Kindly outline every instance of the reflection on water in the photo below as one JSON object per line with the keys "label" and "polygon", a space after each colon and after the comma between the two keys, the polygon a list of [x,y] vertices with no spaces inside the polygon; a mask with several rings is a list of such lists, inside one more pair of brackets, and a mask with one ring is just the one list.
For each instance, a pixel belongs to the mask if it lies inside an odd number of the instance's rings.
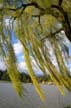
{"label": "reflection on water", "polygon": [[54,85],[49,85],[51,86],[47,85],[43,85],[41,84],[42,89],[46,96],[46,100],[43,104],[41,101],[38,95],[35,90],[33,85],[31,84],[23,84],[23,85],[27,90],[26,94],[25,95],[22,99],[19,98],[14,90],[13,88],[12,90],[12,86],[11,83],[0,83],[0,108],[64,108],[64,106],[66,106],[71,103],[71,93],[69,93],[69,92],[65,90],[66,95],[64,97],[62,96],[61,95],[58,90]]}

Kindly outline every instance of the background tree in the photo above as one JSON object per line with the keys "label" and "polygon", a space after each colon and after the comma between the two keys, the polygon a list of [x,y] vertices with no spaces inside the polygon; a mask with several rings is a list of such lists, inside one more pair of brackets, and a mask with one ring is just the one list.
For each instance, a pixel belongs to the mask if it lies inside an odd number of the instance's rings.
{"label": "background tree", "polygon": [[[62,48],[65,49],[66,49],[66,43],[63,42],[64,38],[66,38],[70,41],[69,42],[71,41],[71,24],[70,26],[71,17],[70,12],[71,14],[71,0],[44,0],[44,3],[43,0],[1,0],[0,3],[0,50],[4,58],[5,56],[6,60],[6,63],[9,76],[13,83],[14,88],[15,88],[20,95],[22,95],[23,89],[22,91],[22,87],[19,76],[19,73],[17,69],[16,62],[16,58],[15,54],[11,41],[11,31],[14,31],[18,39],[19,39],[23,46],[23,48],[26,64],[31,78],[37,92],[42,100],[45,98],[43,93],[37,81],[37,79],[33,72],[31,60],[30,56],[31,54],[38,65],[40,69],[44,72],[45,75],[49,74],[52,80],[58,88],[63,96],[64,92],[62,85],[70,91],[71,91],[71,79],[69,73],[69,71],[66,66],[62,55]],[[58,70],[52,62],[50,52],[48,47],[49,45],[48,43],[52,44],[51,45],[51,47],[56,58],[58,66]],[[60,37],[62,32],[63,30],[65,34],[65,37],[62,34],[62,37]],[[5,23],[6,21],[7,18],[8,20],[7,24]],[[4,46],[6,47],[4,50]],[[8,27],[7,25],[8,23]],[[7,35],[6,33],[7,31]]]}
{"label": "background tree", "polygon": [[0,70],[0,81],[2,78],[3,72]]}

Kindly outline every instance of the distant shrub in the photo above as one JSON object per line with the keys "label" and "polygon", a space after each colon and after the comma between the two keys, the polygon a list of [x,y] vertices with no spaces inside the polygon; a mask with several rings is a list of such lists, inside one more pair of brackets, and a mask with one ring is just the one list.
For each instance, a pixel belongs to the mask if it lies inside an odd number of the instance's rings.
{"label": "distant shrub", "polygon": [[63,108],[71,108],[71,104],[69,105],[68,105],[65,107]]}

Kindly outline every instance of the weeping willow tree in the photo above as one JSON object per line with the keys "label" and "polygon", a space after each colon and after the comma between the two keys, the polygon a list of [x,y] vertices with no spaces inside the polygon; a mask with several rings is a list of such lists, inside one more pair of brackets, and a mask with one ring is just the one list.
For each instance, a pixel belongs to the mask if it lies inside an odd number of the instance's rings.
{"label": "weeping willow tree", "polygon": [[[61,93],[63,96],[64,94],[64,89],[63,91],[64,86],[67,90],[71,91],[71,80],[70,76],[69,71],[65,64],[65,61],[62,54],[62,49],[65,49],[68,56],[68,51],[66,46],[68,45],[62,41],[66,38],[69,42],[70,44],[71,38],[71,23],[70,25],[71,18],[71,14],[70,16],[71,10],[71,0],[27,0],[0,0],[0,50],[1,54],[5,60],[5,64],[6,64],[9,76],[13,84],[13,86],[19,95],[22,96],[23,92],[23,88],[21,83],[19,74],[16,63],[17,63],[17,61],[15,53],[11,40],[11,31],[13,31],[22,44],[23,45],[23,49],[25,60],[28,70],[30,76],[37,92],[42,100],[46,99],[45,98],[45,97],[42,90],[41,89],[33,70],[30,55],[32,55],[35,61],[44,74],[45,75],[47,76],[49,74],[52,80],[57,87]],[[51,47],[53,52],[53,53],[55,56],[57,63],[58,67],[57,69],[55,65],[52,61],[50,51]],[[61,35],[61,34],[63,31],[65,35]],[[49,46],[49,42],[50,44],[52,46]]]}

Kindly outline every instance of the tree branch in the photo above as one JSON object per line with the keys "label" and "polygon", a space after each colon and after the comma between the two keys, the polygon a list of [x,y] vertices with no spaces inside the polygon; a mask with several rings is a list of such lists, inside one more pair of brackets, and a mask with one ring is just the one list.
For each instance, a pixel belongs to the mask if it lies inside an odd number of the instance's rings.
{"label": "tree branch", "polygon": [[58,5],[61,6],[61,5],[63,1],[64,0],[59,0],[59,1]]}
{"label": "tree branch", "polygon": [[65,32],[69,40],[71,41],[71,34],[70,36],[71,32],[71,28],[70,24],[67,13],[68,12],[64,11],[65,10],[61,7],[56,5],[52,5],[51,8],[55,8],[59,10],[60,12],[60,14],[61,12],[64,18],[64,20],[62,22],[64,29]]}

